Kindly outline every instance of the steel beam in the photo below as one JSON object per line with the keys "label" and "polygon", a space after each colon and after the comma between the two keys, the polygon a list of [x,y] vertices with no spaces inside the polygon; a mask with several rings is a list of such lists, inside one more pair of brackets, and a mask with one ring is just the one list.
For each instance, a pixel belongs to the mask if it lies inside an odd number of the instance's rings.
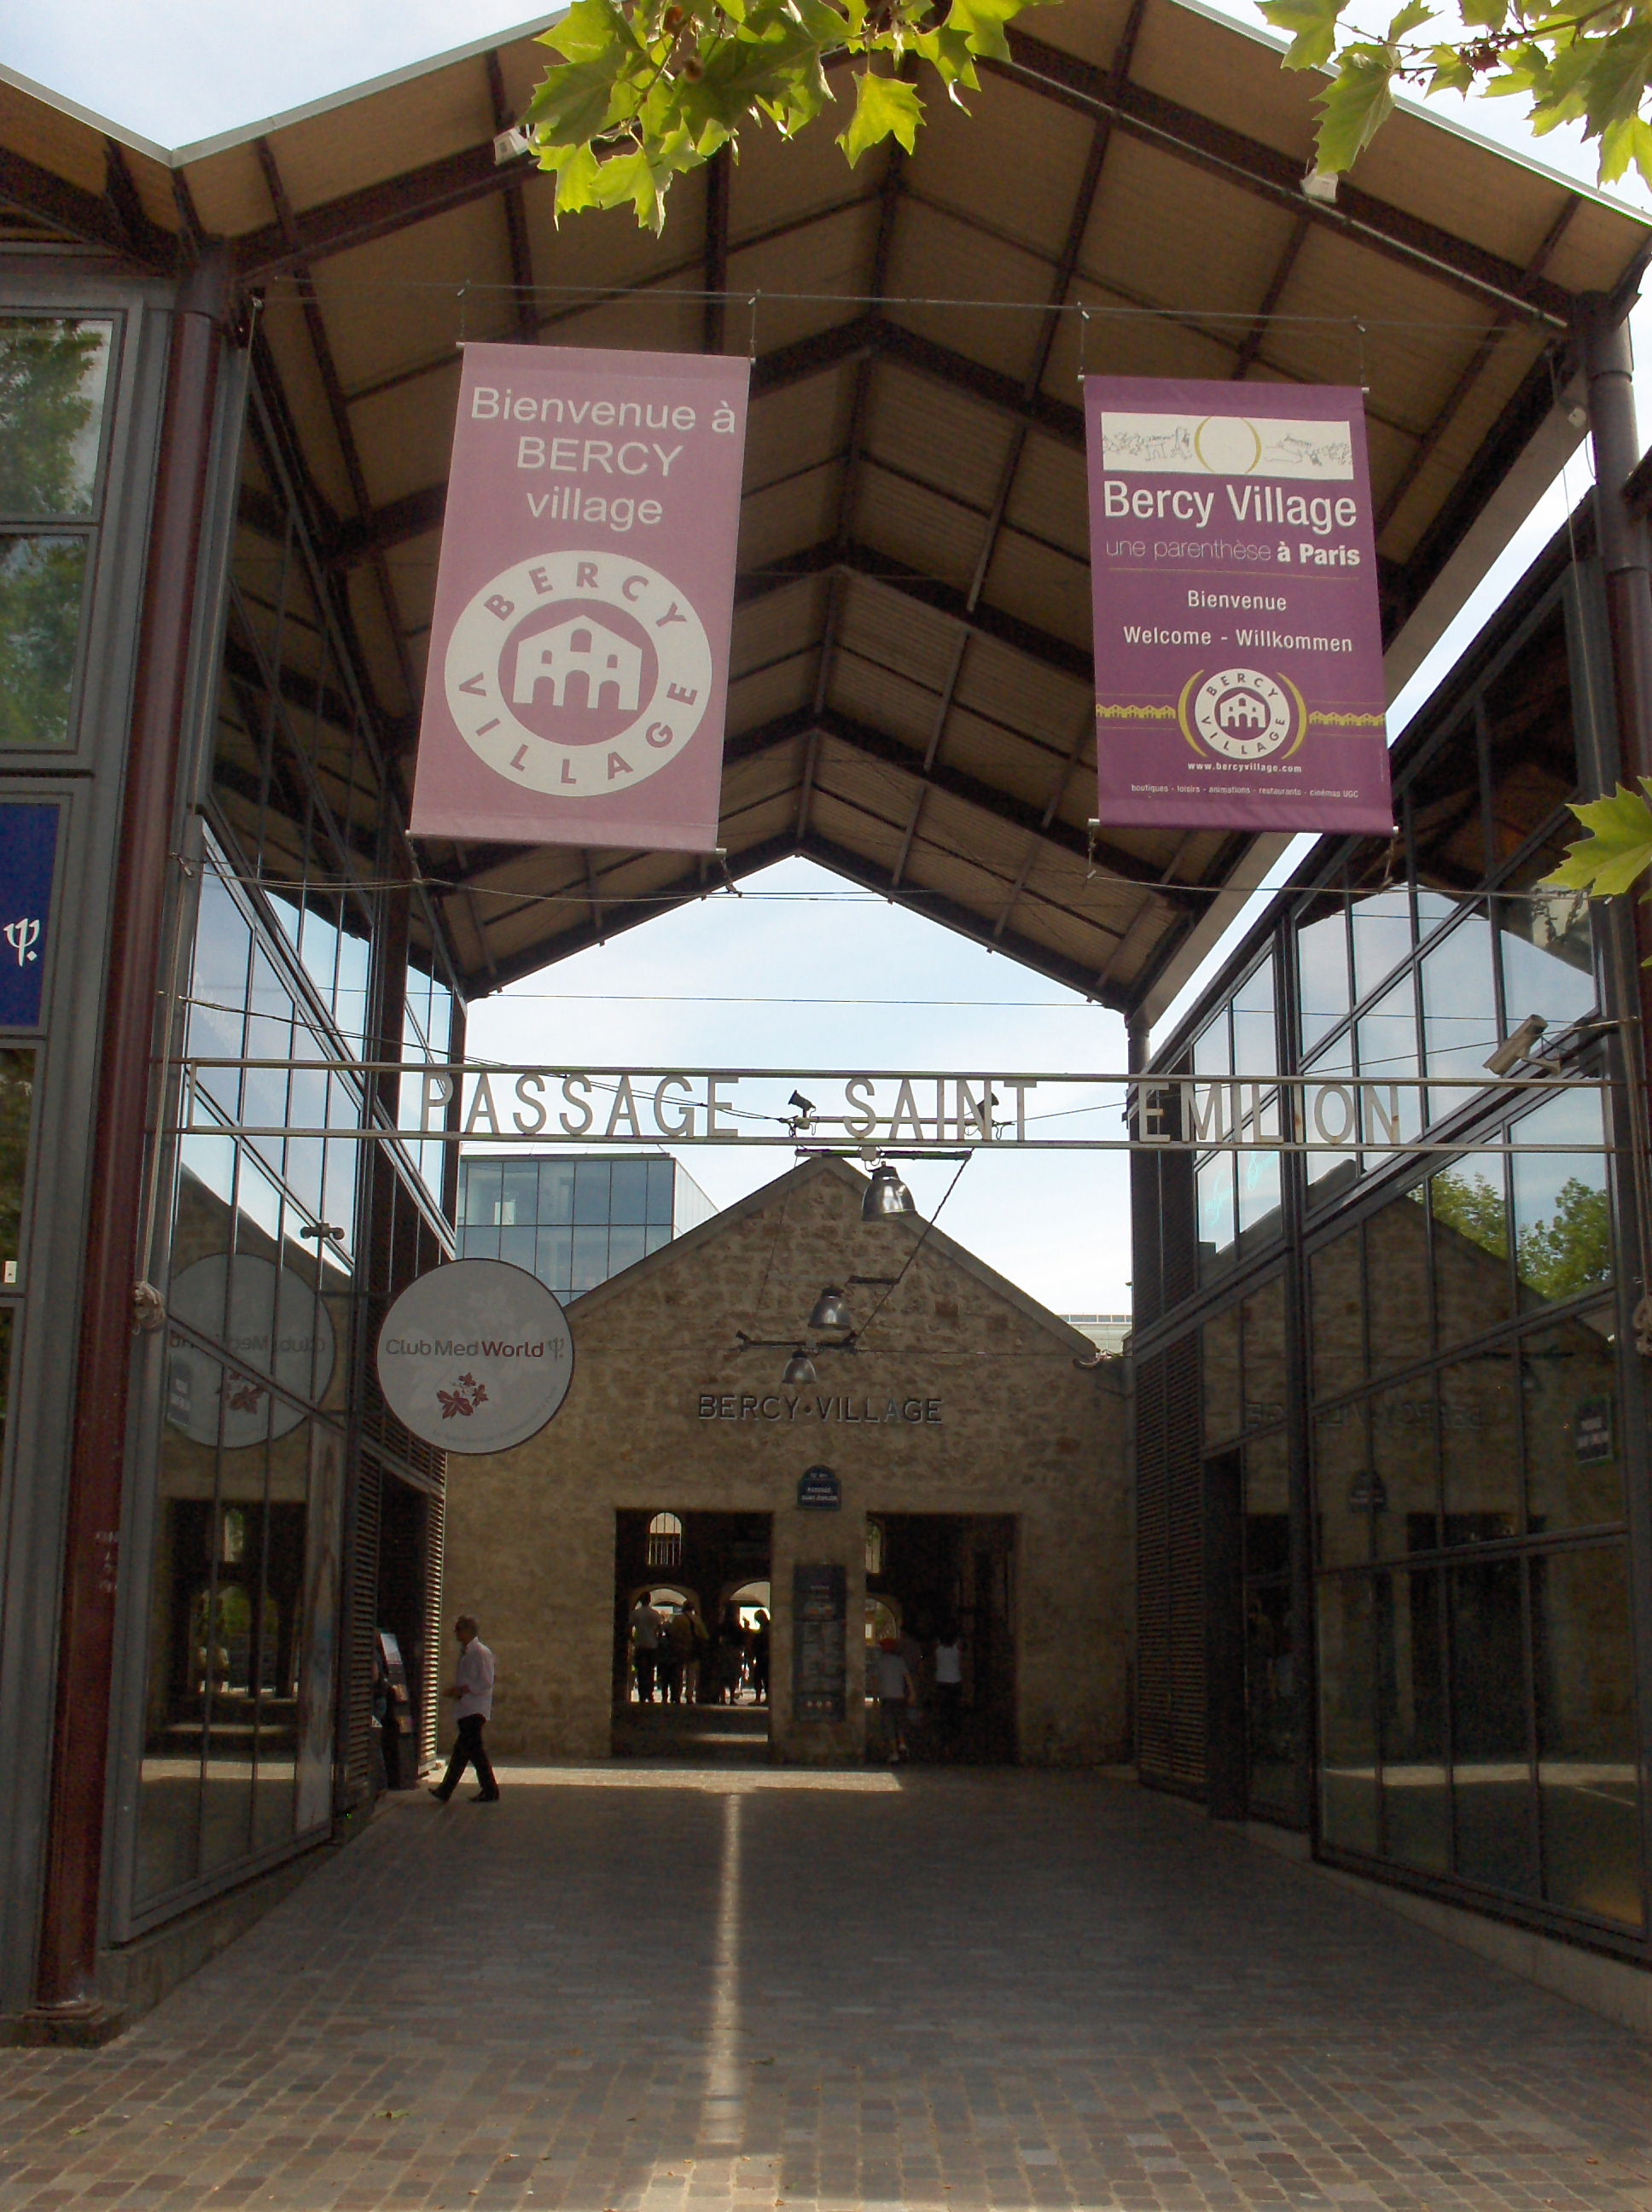
{"label": "steel beam", "polygon": [[1128,134],[1220,174],[1274,203],[1309,215],[1310,221],[1480,300],[1540,315],[1557,329],[1566,328],[1575,301],[1564,288],[1529,275],[1526,268],[1341,179],[1335,204],[1305,200],[1299,160],[1135,83],[1113,88],[1105,71],[1011,25],[1007,33],[1011,62],[988,61],[984,66],[1087,113],[1107,112]]}

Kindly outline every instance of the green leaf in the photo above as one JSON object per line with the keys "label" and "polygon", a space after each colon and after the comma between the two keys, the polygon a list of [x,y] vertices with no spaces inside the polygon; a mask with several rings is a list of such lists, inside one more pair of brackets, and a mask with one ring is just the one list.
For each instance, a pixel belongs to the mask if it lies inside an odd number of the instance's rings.
{"label": "green leaf", "polygon": [[612,61],[606,58],[553,66],[531,102],[527,118],[543,142],[550,146],[580,144],[599,136],[613,119],[619,72]]}
{"label": "green leaf", "polygon": [[634,46],[634,36],[625,17],[611,0],[574,0],[572,7],[549,31],[540,34],[539,42],[552,46],[568,63],[598,58],[611,50],[623,52]]}
{"label": "green leaf", "polygon": [[1465,25],[1495,32],[1503,28],[1507,17],[1509,0],[1459,0],[1458,11]]}
{"label": "green leaf", "polygon": [[870,148],[892,135],[908,153],[913,151],[916,131],[922,119],[923,105],[914,88],[899,78],[867,71],[859,78],[855,115],[838,139],[852,167]]}
{"label": "green leaf", "polygon": [[1362,46],[1343,50],[1336,78],[1320,97],[1321,119],[1316,136],[1317,166],[1321,172],[1339,174],[1350,170],[1357,156],[1393,110],[1393,60],[1380,48]]}
{"label": "green leaf", "polygon": [[1348,0],[1260,0],[1260,12],[1270,23],[1292,34],[1292,41],[1282,58],[1283,67],[1292,70],[1323,68],[1333,54],[1339,18]]}
{"label": "green leaf", "polygon": [[1429,58],[1434,70],[1427,88],[1429,95],[1447,90],[1466,94],[1472,91],[1476,76],[1457,49],[1442,44],[1433,48]]}
{"label": "green leaf", "polygon": [[1652,806],[1647,803],[1652,793],[1652,781],[1643,778],[1640,794],[1619,784],[1613,797],[1570,807],[1588,836],[1569,846],[1566,859],[1542,881],[1542,886],[1583,890],[1602,896],[1622,896],[1652,867]]}
{"label": "green leaf", "polygon": [[1386,43],[1392,46],[1423,24],[1434,20],[1435,10],[1425,3],[1425,0],[1408,0],[1391,21],[1387,33]]}
{"label": "green leaf", "polygon": [[1600,179],[1603,184],[1616,181],[1631,165],[1638,169],[1643,180],[1652,184],[1652,123],[1638,115],[1613,122],[1602,135]]}
{"label": "green leaf", "polygon": [[961,34],[972,55],[1006,60],[1011,58],[1004,27],[1022,10],[1024,0],[952,0],[946,18],[945,29]]}
{"label": "green leaf", "polygon": [[1652,18],[1637,14],[1625,27],[1600,40],[1576,42],[1578,47],[1593,46],[1594,58],[1578,82],[1583,99],[1587,135],[1600,136],[1608,123],[1636,115],[1646,94],[1649,75],[1652,73]]}

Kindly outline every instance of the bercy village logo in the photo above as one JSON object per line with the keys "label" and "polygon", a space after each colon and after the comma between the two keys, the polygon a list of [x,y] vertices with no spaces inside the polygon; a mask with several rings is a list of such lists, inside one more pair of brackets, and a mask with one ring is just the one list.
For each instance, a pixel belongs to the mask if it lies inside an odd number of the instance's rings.
{"label": "bercy village logo", "polygon": [[659,770],[686,748],[703,719],[713,687],[712,651],[699,615],[680,589],[645,563],[608,552],[568,551],[530,557],[498,574],[475,594],[453,628],[445,661],[445,696],[458,727],[474,752],[506,780],[570,799],[597,798],[630,787]]}

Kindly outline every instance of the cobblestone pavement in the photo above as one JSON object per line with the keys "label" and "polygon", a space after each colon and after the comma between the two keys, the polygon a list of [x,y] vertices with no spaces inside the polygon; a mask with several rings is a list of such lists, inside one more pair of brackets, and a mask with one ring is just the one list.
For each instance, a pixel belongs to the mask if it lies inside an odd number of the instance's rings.
{"label": "cobblestone pavement", "polygon": [[102,2052],[0,2051],[0,2212],[47,2207],[517,2208],[657,2212],[1073,2206],[1132,2212],[1389,2208],[1392,2212],[1652,2207],[1652,2050],[1631,2034],[1552,1998],[1168,1801],[1096,1778],[1013,1773],[811,1774],[632,1768],[507,1773],[499,1808],[401,1800],[230,1951]]}

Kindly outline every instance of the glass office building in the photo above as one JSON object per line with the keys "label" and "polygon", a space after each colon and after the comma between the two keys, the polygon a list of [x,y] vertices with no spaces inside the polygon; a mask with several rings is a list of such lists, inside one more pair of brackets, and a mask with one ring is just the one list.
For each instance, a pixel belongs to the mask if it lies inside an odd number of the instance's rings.
{"label": "glass office building", "polygon": [[640,1157],[634,1152],[610,1156],[513,1155],[504,1159],[468,1155],[460,1161],[458,1256],[503,1259],[533,1272],[561,1298],[576,1297],[710,1217],[717,1209],[679,1162],[667,1155]]}
{"label": "glass office building", "polygon": [[[1396,752],[1396,842],[1325,840],[1240,950],[1152,1069],[1217,1081],[1296,1071],[1324,1081],[1306,1118],[1309,1151],[1135,1156],[1141,1767],[1145,1778],[1204,1798],[1213,1812],[1309,1830],[1321,1857],[1644,1960],[1648,1953],[1647,1814],[1640,1780],[1652,1763],[1652,1586],[1644,1384],[1630,1316],[1646,1214],[1621,1058],[1621,1020],[1638,1011],[1626,911],[1541,887],[1577,827],[1566,803],[1610,787],[1595,570],[1558,546]],[[1485,1061],[1531,1016],[1560,1088],[1490,1091]],[[1423,1088],[1359,1093],[1335,1085],[1353,1076],[1421,1079]],[[1386,1138],[1441,1149],[1366,1152],[1357,1140]]]}

